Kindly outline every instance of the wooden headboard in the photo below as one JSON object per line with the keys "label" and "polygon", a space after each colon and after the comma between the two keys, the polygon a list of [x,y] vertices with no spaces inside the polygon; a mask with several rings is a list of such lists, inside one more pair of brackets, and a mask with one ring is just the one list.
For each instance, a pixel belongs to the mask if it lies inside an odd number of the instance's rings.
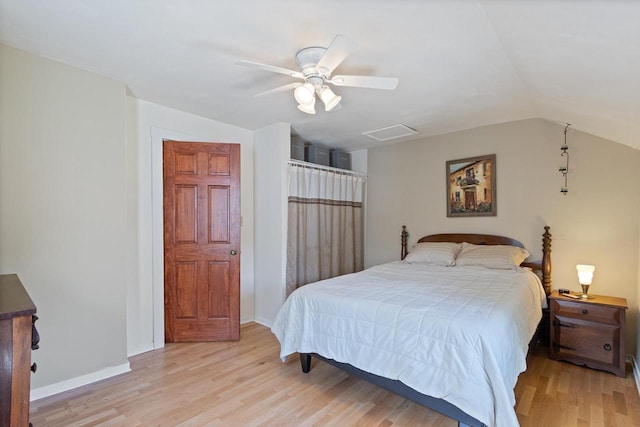
{"label": "wooden headboard", "polygon": [[[417,243],[428,242],[453,242],[460,243],[464,242],[482,245],[509,245],[524,248],[522,243],[514,239],[501,236],[478,234],[465,234],[447,233],[445,234],[437,234],[425,236],[419,239]],[[549,233],[550,227],[545,225],[542,241],[542,246],[543,256],[541,261],[529,262],[523,262],[520,266],[531,268],[532,270],[540,272],[542,283],[547,295],[551,293],[551,234]],[[403,224],[401,236],[401,257],[402,261],[408,253],[407,245],[408,235],[406,228]]]}

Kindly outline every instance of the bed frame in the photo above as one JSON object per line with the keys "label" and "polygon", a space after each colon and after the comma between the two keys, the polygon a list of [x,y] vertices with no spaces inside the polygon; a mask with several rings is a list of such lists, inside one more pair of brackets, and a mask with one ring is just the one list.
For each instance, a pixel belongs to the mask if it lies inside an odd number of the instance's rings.
{"label": "bed frame", "polygon": [[[422,394],[399,381],[386,378],[361,370],[351,365],[326,358],[316,353],[299,353],[303,373],[310,373],[312,356],[356,376],[410,400],[458,421],[459,427],[485,427],[483,423],[466,413],[456,406],[444,400]],[[510,245],[525,248],[522,243],[513,239],[500,236],[476,234],[436,234],[420,238],[417,242],[466,242],[476,244],[499,245]],[[548,297],[550,293],[551,285],[551,235],[549,231],[549,226],[545,226],[542,242],[543,255],[541,261],[531,262],[523,262],[520,266],[530,268],[540,275],[543,286]],[[403,224],[401,236],[401,259],[405,258],[408,253],[407,246],[408,232]],[[544,327],[544,317],[530,344],[530,351],[539,339],[541,331]]]}
{"label": "bed frame", "polygon": [[[481,245],[509,245],[524,248],[522,243],[514,239],[501,236],[478,234],[450,234],[438,234],[425,236],[419,239],[417,243],[428,242],[453,242],[460,243],[464,242]],[[551,234],[549,233],[550,227],[545,225],[542,241],[542,251],[543,253],[542,260],[533,262],[523,262],[520,266],[530,268],[541,276],[541,280],[546,294],[550,296],[551,288]],[[401,260],[404,260],[408,253],[407,247],[408,233],[405,226],[403,224],[401,235]]]}

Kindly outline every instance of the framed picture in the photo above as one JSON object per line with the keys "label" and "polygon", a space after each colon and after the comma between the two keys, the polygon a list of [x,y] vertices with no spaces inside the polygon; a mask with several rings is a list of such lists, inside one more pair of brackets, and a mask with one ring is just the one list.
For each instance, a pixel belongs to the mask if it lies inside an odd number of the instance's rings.
{"label": "framed picture", "polygon": [[447,217],[488,216],[496,216],[496,155],[488,155],[448,161],[446,163]]}

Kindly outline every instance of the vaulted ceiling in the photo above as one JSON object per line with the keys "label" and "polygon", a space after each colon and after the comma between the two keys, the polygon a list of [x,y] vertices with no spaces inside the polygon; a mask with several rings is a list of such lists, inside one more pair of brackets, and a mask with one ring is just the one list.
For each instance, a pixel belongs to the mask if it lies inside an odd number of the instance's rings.
{"label": "vaulted ceiling", "polygon": [[[0,42],[14,47],[119,80],[136,97],[249,129],[256,129],[277,122],[287,122],[302,139],[350,150],[381,145],[361,133],[400,123],[417,130],[419,138],[474,127],[534,117],[572,124],[574,128],[640,149],[640,2],[631,0],[587,1],[498,1],[354,0],[350,1],[260,0],[235,1],[81,0],[0,0]],[[295,52],[307,46],[328,46],[337,33],[357,42],[357,48],[334,73],[399,77],[399,86],[393,91],[343,87],[332,88],[342,99],[340,111],[326,112],[317,106],[315,116],[298,111],[291,91],[255,98],[255,94],[295,81],[289,76],[238,66],[241,59],[295,69]]]}

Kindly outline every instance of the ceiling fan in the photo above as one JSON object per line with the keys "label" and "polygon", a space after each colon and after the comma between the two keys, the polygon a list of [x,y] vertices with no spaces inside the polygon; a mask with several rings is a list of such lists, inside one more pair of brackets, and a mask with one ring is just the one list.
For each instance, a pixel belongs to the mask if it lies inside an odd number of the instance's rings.
{"label": "ceiling fan", "polygon": [[356,44],[345,36],[337,35],[328,47],[309,47],[301,49],[296,53],[297,71],[275,66],[243,60],[239,61],[238,64],[262,70],[284,74],[302,80],[259,93],[255,97],[268,95],[293,89],[295,98],[298,103],[298,109],[309,114],[315,114],[315,107],[316,95],[322,100],[325,106],[325,111],[332,111],[338,109],[342,97],[335,94],[328,85],[356,87],[391,90],[397,87],[399,80],[393,77],[383,77],[356,75],[332,75],[333,71],[356,49]]}

